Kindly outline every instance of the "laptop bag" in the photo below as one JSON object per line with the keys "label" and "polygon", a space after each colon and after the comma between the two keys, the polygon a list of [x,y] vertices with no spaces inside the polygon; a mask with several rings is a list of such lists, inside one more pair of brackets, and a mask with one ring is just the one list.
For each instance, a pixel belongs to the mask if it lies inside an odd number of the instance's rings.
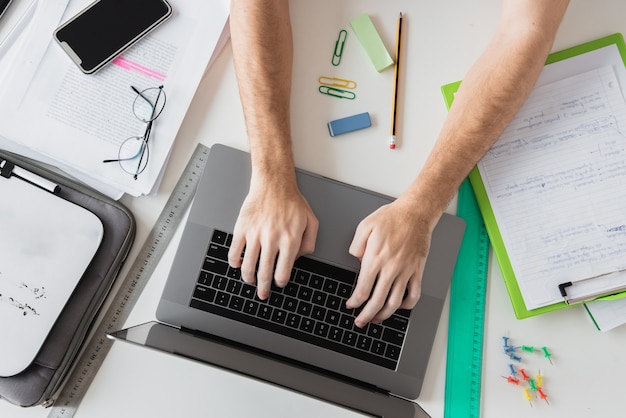
{"label": "laptop bag", "polygon": [[53,182],[62,187],[56,195],[87,209],[100,218],[104,228],[104,234],[101,244],[92,260],[56,321],[34,361],[22,372],[13,376],[0,378],[0,397],[14,404],[25,407],[46,404],[62,385],[81,349],[104,301],[109,293],[134,241],[136,228],[135,220],[131,212],[122,204],[85,185],[35,161],[0,150],[0,157]]}

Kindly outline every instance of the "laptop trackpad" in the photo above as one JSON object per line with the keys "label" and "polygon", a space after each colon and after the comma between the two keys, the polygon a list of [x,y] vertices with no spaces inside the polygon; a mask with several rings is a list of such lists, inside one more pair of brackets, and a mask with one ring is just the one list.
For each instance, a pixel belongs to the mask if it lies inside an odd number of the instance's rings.
{"label": "laptop trackpad", "polygon": [[360,269],[360,264],[358,259],[349,254],[348,250],[359,222],[381,206],[392,202],[391,198],[371,192],[364,193],[361,189],[315,175],[298,172],[298,185],[319,221],[319,227],[316,244],[316,250],[312,256],[327,262],[356,270]]}

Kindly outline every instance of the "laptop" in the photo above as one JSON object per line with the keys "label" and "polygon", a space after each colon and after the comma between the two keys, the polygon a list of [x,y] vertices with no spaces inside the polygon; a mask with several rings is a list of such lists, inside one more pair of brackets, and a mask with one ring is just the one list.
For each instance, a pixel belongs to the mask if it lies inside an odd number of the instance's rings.
{"label": "laptop", "polygon": [[413,310],[399,310],[386,321],[359,329],[352,324],[359,311],[347,309],[344,304],[351,292],[359,270],[359,261],[347,252],[359,222],[382,205],[392,202],[392,198],[297,169],[297,179],[300,190],[307,199],[319,221],[315,253],[297,259],[289,284],[283,289],[274,287],[267,301],[257,299],[255,288],[242,281],[238,270],[228,267],[226,256],[239,210],[248,191],[251,170],[249,153],[220,144],[212,146],[168,277],[156,313],[157,321],[113,333],[114,337],[221,367],[374,416],[421,417],[429,416],[412,400],[419,395],[465,227],[464,220],[444,213],[433,233],[430,252],[424,271],[421,297]]}

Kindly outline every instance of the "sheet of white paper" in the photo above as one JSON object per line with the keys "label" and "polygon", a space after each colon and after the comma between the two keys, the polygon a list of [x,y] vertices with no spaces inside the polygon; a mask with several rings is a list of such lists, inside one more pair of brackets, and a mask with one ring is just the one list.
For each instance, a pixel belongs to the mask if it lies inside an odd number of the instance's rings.
{"label": "sheet of white paper", "polygon": [[606,332],[626,323],[626,298],[620,298],[622,299],[610,300],[599,300],[586,303],[587,308],[597,326],[601,331]]}
{"label": "sheet of white paper", "polygon": [[[574,282],[593,276],[620,270],[625,267],[626,229],[623,216],[626,203],[626,136],[622,130],[626,128],[626,106],[613,67],[606,66],[537,87],[504,133],[478,165],[509,257],[527,307],[532,309],[562,301],[557,284],[570,281]],[[611,287],[605,280],[593,280],[594,288]],[[607,280],[624,282],[624,277],[609,276]]]}
{"label": "sheet of white paper", "polygon": [[[37,29],[31,34],[17,62],[11,64],[11,70],[3,83],[5,87],[0,93],[3,98],[0,109],[7,121],[0,126],[0,135],[57,162],[60,168],[69,167],[94,181],[136,196],[150,193],[157,183],[185,114],[225,26],[229,12],[229,1],[194,2],[171,0],[174,14],[150,35],[94,75],[83,75],[50,36],[54,28],[87,4],[90,0],[71,0],[63,17],[54,25]],[[167,104],[162,114],[154,123],[149,143],[150,159],[146,170],[135,180],[116,164],[102,164],[103,159],[116,158],[119,146],[126,138],[143,134],[146,125],[134,116],[131,106],[136,95],[129,86],[133,85],[140,89],[157,86],[163,84],[167,95]],[[37,15],[32,19],[37,23]]]}
{"label": "sheet of white paper", "polygon": [[[21,36],[25,31],[33,15],[35,9],[39,0],[13,0],[11,5],[2,17],[0,21],[0,61],[4,58],[5,54],[10,50],[12,45],[16,44]],[[54,16],[47,17],[55,21]],[[69,0],[64,1],[66,4]]]}
{"label": "sheet of white paper", "polygon": [[10,376],[21,372],[32,362],[52,327],[97,250],[103,235],[102,223],[94,214],[76,205],[12,176],[10,179],[0,178],[0,193],[3,203],[0,207],[0,331],[3,340],[0,346],[0,376]]}

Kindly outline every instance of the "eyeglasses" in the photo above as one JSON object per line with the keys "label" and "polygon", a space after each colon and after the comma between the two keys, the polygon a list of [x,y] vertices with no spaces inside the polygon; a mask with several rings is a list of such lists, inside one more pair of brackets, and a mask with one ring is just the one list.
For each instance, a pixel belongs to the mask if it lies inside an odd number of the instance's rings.
{"label": "eyeglasses", "polygon": [[137,136],[131,137],[123,141],[120,146],[117,159],[105,159],[102,163],[118,162],[121,168],[126,172],[132,175],[135,180],[145,169],[147,165],[149,157],[149,151],[148,142],[154,121],[161,113],[165,106],[166,100],[166,96],[162,84],[161,86],[150,88],[140,91],[135,87],[131,85],[131,89],[137,94],[133,103],[133,112],[136,118],[147,124],[143,136]]}

